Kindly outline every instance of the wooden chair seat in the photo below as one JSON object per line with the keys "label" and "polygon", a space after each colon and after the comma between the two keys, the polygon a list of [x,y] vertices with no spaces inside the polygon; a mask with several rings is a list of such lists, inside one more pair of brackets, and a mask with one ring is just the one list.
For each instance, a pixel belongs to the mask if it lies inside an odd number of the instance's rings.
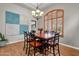
{"label": "wooden chair seat", "polygon": [[30,41],[32,42],[28,43],[34,47],[38,47],[42,46],[42,43],[35,41]]}

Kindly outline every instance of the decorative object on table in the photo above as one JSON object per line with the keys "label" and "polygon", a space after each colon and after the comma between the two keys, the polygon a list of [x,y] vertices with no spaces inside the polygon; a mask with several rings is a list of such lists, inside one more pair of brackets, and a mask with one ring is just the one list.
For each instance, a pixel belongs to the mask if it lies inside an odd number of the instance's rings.
{"label": "decorative object on table", "polygon": [[38,4],[37,2],[37,6],[35,11],[32,11],[32,13],[33,17],[37,19],[37,20],[41,18],[44,12],[40,10],[39,11]]}
{"label": "decorative object on table", "polygon": [[7,38],[6,40],[4,36],[1,32],[0,35],[0,47],[1,47],[5,46],[8,41]]}
{"label": "decorative object on table", "polygon": [[43,30],[43,28],[38,28],[38,31],[40,31],[40,36]]}

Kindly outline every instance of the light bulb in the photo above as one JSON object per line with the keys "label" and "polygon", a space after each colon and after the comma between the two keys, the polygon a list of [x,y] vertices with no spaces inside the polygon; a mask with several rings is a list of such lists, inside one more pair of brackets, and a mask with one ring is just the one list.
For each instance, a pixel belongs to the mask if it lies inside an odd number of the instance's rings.
{"label": "light bulb", "polygon": [[35,11],[32,11],[32,15],[35,15]]}
{"label": "light bulb", "polygon": [[42,15],[44,12],[41,12]]}
{"label": "light bulb", "polygon": [[34,11],[32,11],[32,14],[36,12]]}
{"label": "light bulb", "polygon": [[37,9],[36,12],[39,13],[40,13],[40,10]]}
{"label": "light bulb", "polygon": [[34,16],[39,16],[37,14]]}
{"label": "light bulb", "polygon": [[44,12],[40,12],[40,16],[42,16]]}

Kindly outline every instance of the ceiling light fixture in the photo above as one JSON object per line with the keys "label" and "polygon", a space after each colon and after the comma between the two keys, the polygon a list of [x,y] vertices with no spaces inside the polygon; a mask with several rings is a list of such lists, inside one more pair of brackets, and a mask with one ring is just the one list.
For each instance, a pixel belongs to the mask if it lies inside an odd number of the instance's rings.
{"label": "ceiling light fixture", "polygon": [[39,11],[38,4],[37,2],[37,6],[35,11],[32,11],[32,13],[33,17],[37,19],[37,20],[41,18],[44,13],[44,12],[40,10]]}

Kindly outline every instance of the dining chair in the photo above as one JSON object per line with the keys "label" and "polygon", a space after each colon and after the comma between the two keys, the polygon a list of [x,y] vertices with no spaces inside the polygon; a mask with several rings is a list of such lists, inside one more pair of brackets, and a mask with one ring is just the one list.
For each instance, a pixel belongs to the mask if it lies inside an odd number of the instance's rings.
{"label": "dining chair", "polygon": [[57,33],[55,32],[54,38],[53,36],[48,42],[47,41],[49,48],[48,49],[50,53],[51,53],[55,56],[58,54],[60,56],[59,43],[59,33]]}
{"label": "dining chair", "polygon": [[60,57],[60,53],[59,42],[59,35],[60,37],[59,33],[56,33],[54,39],[54,55],[57,55],[57,53]]}
{"label": "dining chair", "polygon": [[[31,42],[33,37],[35,37],[32,35],[36,32],[34,31],[30,31],[32,32],[24,32],[24,42],[23,51],[25,48],[26,52],[25,53],[27,54],[29,47],[29,42]],[[30,34],[31,34],[31,35],[30,36]]]}
{"label": "dining chair", "polygon": [[28,32],[24,32],[24,43],[23,50],[27,49],[26,50],[26,55],[27,53],[28,45],[28,41],[29,37]]}
{"label": "dining chair", "polygon": [[40,42],[35,39],[40,39],[33,34],[31,32],[29,35],[30,38],[28,44],[29,45],[28,52],[28,57],[30,55],[32,51],[34,51],[33,54],[35,57],[36,53],[36,52],[40,52],[43,45],[44,44]]}

